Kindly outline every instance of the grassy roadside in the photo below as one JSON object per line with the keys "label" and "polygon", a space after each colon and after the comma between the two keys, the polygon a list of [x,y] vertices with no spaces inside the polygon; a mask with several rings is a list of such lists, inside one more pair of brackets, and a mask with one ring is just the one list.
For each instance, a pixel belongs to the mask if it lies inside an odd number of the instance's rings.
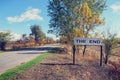
{"label": "grassy roadside", "polygon": [[22,65],[16,67],[7,71],[4,73],[0,75],[0,80],[9,80],[15,76],[15,74],[16,76],[18,72],[22,70],[28,69],[29,68],[33,65],[41,61],[41,60],[51,54],[49,53],[45,53],[43,54],[28,62]]}

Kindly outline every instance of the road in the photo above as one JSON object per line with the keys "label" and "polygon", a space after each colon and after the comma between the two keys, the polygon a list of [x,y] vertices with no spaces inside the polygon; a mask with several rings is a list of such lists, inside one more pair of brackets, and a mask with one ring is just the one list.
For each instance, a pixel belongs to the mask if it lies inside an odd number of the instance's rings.
{"label": "road", "polygon": [[13,68],[21,64],[29,61],[33,59],[42,53],[47,51],[48,50],[52,49],[53,48],[57,46],[53,45],[55,46],[51,45],[46,45],[48,46],[44,46],[36,48],[26,48],[19,51],[14,51],[4,52],[0,54],[0,74],[4,73],[6,70]]}

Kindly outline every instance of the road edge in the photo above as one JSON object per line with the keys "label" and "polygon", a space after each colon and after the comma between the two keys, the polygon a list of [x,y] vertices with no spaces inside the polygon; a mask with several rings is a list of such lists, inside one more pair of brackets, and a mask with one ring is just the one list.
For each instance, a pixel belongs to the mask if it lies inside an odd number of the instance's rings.
{"label": "road edge", "polygon": [[19,71],[27,69],[31,67],[35,64],[39,62],[43,59],[49,56],[51,54],[48,52],[46,52],[38,56],[32,60],[27,62],[28,63],[23,64],[12,69],[7,70],[5,73],[1,74],[0,75],[0,80],[10,80],[11,79],[18,74]]}

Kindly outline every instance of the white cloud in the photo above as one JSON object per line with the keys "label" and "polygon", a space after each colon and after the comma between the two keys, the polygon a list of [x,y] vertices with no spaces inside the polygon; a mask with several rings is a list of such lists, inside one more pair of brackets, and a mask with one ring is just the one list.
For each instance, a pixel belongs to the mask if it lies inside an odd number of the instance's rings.
{"label": "white cloud", "polygon": [[26,11],[19,16],[11,17],[7,17],[7,20],[10,22],[20,22],[32,20],[40,20],[40,21],[44,19],[38,14],[41,13],[41,12],[42,11],[37,8],[28,8]]}
{"label": "white cloud", "polygon": [[11,41],[21,40],[20,39],[21,37],[22,36],[16,33],[11,33]]}
{"label": "white cloud", "polygon": [[113,12],[117,13],[120,12],[120,4],[114,4],[109,7],[113,10]]}

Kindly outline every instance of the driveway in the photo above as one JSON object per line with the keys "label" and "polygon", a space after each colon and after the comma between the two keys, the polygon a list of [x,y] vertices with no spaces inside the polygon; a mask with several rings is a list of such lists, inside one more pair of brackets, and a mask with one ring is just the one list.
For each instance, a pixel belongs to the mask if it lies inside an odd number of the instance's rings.
{"label": "driveway", "polygon": [[48,51],[46,50],[50,50],[55,47],[57,46],[42,46],[44,47],[32,48],[28,48],[22,49],[18,51],[16,51],[4,52],[0,54],[0,74],[4,73],[6,70],[13,68],[21,64],[29,61],[40,55],[42,53]]}

